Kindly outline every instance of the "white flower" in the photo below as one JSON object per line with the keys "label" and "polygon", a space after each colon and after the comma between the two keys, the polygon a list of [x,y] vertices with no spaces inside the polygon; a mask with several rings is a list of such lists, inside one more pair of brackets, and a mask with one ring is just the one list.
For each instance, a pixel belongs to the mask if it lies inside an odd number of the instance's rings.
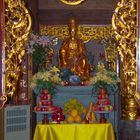
{"label": "white flower", "polygon": [[34,54],[32,53],[36,50],[33,48],[28,47],[27,50],[28,55],[29,54]]}
{"label": "white flower", "polygon": [[53,44],[54,46],[58,44],[58,38],[54,38],[56,39],[53,39]]}
{"label": "white flower", "polygon": [[36,43],[32,40],[30,40],[29,43],[30,46],[32,46]]}
{"label": "white flower", "polygon": [[30,36],[30,37],[26,45],[25,46],[27,49],[27,53],[32,53],[30,54],[36,53],[36,51],[35,47],[39,47],[44,48],[44,50],[44,51],[48,51],[49,50],[45,50],[45,48],[51,47],[57,44],[58,42],[58,38],[54,37],[47,36],[43,36],[36,34],[31,33]]}
{"label": "white flower", "polygon": [[31,40],[35,40],[34,41],[38,39],[38,35],[36,34],[31,33],[30,36]]}

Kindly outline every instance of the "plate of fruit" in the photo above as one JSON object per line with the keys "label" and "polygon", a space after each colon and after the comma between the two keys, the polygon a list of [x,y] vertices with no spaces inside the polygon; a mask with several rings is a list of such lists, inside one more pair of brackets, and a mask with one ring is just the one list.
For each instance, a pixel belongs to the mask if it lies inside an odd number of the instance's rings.
{"label": "plate of fruit", "polygon": [[86,111],[86,110],[85,106],[76,99],[74,98],[69,99],[67,102],[64,103],[64,109],[63,111],[66,117],[66,122],[69,123],[73,124],[74,123],[81,123],[83,122]]}

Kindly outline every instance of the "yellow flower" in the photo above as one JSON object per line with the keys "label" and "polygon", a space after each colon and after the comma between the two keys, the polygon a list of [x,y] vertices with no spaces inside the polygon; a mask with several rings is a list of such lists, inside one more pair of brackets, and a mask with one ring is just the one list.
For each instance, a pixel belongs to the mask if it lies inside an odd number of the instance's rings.
{"label": "yellow flower", "polygon": [[96,76],[92,76],[94,77],[90,78],[90,82],[91,84],[95,84],[99,82],[99,81],[103,81],[109,85],[116,84],[118,82],[120,82],[119,78],[115,79],[113,77],[117,74],[115,72],[107,71],[105,68],[104,64],[102,63],[100,63],[97,68],[98,72],[94,75]]}
{"label": "yellow flower", "polygon": [[55,73],[60,72],[60,71],[57,67],[53,66],[50,71],[50,72],[54,72]]}
{"label": "yellow flower", "polygon": [[55,83],[57,83],[59,80],[60,79],[56,76],[52,77],[51,76],[51,81]]}
{"label": "yellow flower", "polygon": [[61,83],[62,81],[58,72],[59,72],[59,69],[55,67],[52,67],[51,70],[48,71],[38,72],[32,76],[31,81],[31,87],[33,88],[37,86],[36,83],[37,80],[46,81],[50,81],[56,83]]}
{"label": "yellow flower", "polygon": [[43,76],[43,80],[46,81],[48,81],[51,76],[51,73],[47,72],[45,72]]}
{"label": "yellow flower", "polygon": [[36,83],[35,82],[31,82],[31,86],[30,84],[31,88],[35,89],[34,88],[36,87]]}
{"label": "yellow flower", "polygon": [[97,70],[100,72],[105,72],[106,71],[105,67],[103,63],[101,63],[97,66]]}

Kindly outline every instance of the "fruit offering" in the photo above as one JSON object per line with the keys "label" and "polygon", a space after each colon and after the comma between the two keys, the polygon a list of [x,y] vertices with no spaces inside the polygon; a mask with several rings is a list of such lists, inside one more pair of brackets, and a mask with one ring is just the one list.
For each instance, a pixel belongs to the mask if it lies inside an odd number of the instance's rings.
{"label": "fruit offering", "polygon": [[98,98],[95,106],[95,111],[109,111],[109,112],[113,110],[113,107],[111,105],[111,101],[110,101],[108,96],[106,92],[99,92]]}
{"label": "fruit offering", "polygon": [[65,117],[63,114],[62,109],[60,107],[54,106],[53,105],[52,97],[48,92],[48,90],[44,90],[40,96],[39,100],[38,105],[34,107],[34,111],[37,113],[40,113],[44,115],[43,120],[42,118],[42,123],[44,124],[48,124],[49,122],[48,118],[48,114],[52,114],[53,112],[53,115],[52,120],[55,121],[57,122],[55,123],[61,123],[59,122],[64,121]]}
{"label": "fruit offering", "polygon": [[63,121],[65,120],[65,115],[64,117],[63,110],[60,108],[56,110],[52,115],[52,120],[54,123],[58,123],[58,124]]}
{"label": "fruit offering", "polygon": [[82,118],[82,116],[85,112],[86,114],[86,109],[83,104],[78,101],[77,99],[73,98],[71,98],[71,99],[64,103],[64,114],[67,114],[66,121],[69,123],[81,123],[82,121],[83,116]]}
{"label": "fruit offering", "polygon": [[37,112],[44,112],[51,111],[55,111],[55,107],[53,106],[52,97],[49,93],[48,90],[44,90],[40,96],[40,102],[39,100],[38,105],[33,109]]}

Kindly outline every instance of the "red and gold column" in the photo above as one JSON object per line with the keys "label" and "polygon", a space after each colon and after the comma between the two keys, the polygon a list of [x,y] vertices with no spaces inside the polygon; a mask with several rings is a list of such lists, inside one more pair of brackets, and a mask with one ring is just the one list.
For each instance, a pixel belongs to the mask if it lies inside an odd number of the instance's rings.
{"label": "red and gold column", "polygon": [[[14,96],[15,100],[16,98],[16,101],[19,95],[18,94],[23,74],[23,60],[26,52],[25,47],[24,47],[31,29],[31,23],[32,23],[30,14],[25,5],[24,1],[18,0],[7,0],[3,1],[5,2],[5,94],[8,95]],[[24,81],[22,84],[24,85]]]}

